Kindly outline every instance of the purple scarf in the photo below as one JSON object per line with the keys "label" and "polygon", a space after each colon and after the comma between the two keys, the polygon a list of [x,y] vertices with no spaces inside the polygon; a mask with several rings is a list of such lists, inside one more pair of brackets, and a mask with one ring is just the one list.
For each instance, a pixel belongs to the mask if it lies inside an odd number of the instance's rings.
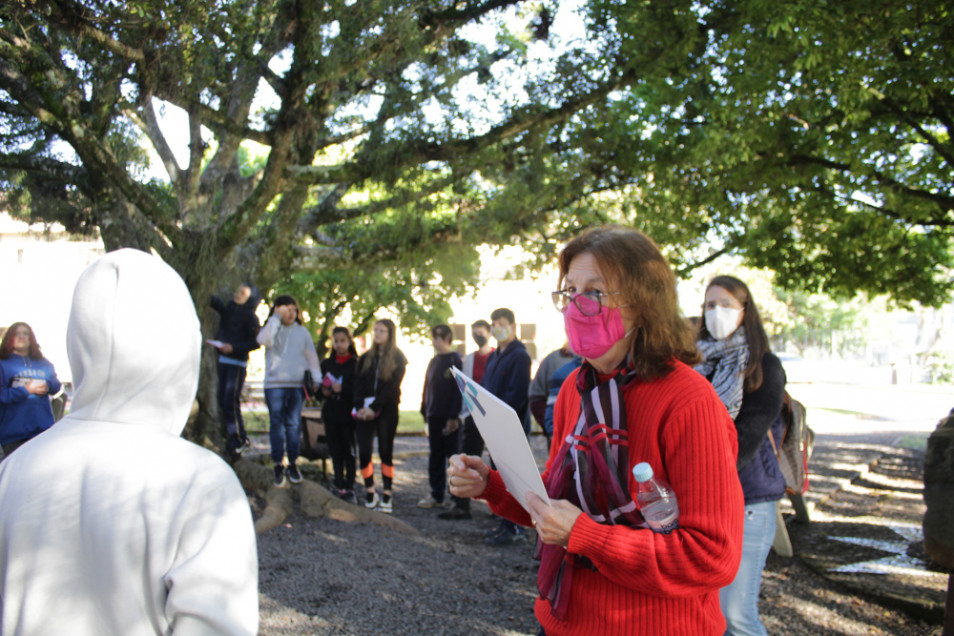
{"label": "purple scarf", "polygon": [[[627,425],[623,388],[636,377],[635,371],[621,368],[606,382],[598,384],[597,372],[588,362],[584,362],[577,377],[576,387],[581,395],[581,414],[573,433],[564,440],[549,473],[546,485],[548,495],[554,499],[565,499],[578,506],[597,523],[647,527],[628,491],[629,467]],[[550,602],[552,616],[562,621],[566,614],[574,569],[578,567],[595,568],[587,558],[570,553],[562,546],[546,545],[538,540],[535,555],[541,562],[536,583],[541,596]]]}

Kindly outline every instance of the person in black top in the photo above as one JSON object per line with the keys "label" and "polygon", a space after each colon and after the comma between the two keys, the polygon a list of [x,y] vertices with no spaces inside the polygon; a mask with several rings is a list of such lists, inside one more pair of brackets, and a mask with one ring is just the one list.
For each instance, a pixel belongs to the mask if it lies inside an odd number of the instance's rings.
{"label": "person in black top", "polygon": [[213,345],[219,350],[218,371],[218,401],[226,434],[226,453],[228,458],[234,459],[250,447],[241,412],[240,399],[245,381],[249,352],[260,347],[256,339],[260,324],[255,312],[261,299],[259,292],[252,283],[243,283],[236,288],[232,300],[226,302],[215,296],[210,297],[210,306],[221,316]]}
{"label": "person in black top", "polygon": [[[426,372],[422,398],[421,411],[427,426],[430,453],[428,467],[430,494],[418,502],[418,508],[443,508],[445,499],[447,462],[450,457],[460,451],[460,421],[458,417],[461,411],[462,397],[450,368],[462,369],[462,359],[459,353],[451,348],[453,337],[450,327],[444,323],[431,328],[432,341],[436,354],[429,363]],[[470,511],[458,506],[458,515],[453,518],[470,518]]]}
{"label": "person in black top", "polygon": [[760,582],[766,559],[776,534],[776,506],[786,487],[770,437],[781,441],[782,421],[780,416],[785,390],[786,378],[779,359],[772,353],[757,307],[746,284],[737,278],[723,275],[713,278],[706,289],[702,320],[699,326],[697,347],[704,360],[695,368],[709,379],[735,423],[738,437],[737,467],[745,501],[744,529],[742,559],[734,581],[720,590],[720,605],[727,624],[726,635],[766,634],[758,609]]}
{"label": "person in black top", "polygon": [[[393,459],[393,448],[398,422],[401,387],[408,360],[396,346],[396,325],[389,319],[380,319],[373,326],[373,346],[360,357],[356,375],[354,395],[354,414],[356,421],[356,434],[359,451],[359,465],[365,488],[365,507],[387,513],[392,513],[392,488],[394,472]],[[380,458],[383,487],[380,499],[374,487],[372,449],[375,435],[378,439],[378,453]]]}
{"label": "person in black top", "polygon": [[351,334],[346,327],[335,327],[332,332],[332,340],[333,350],[330,356],[321,363],[322,378],[321,388],[324,399],[322,415],[333,465],[334,479],[334,486],[337,496],[351,503],[355,503],[354,484],[356,476],[356,463],[354,451],[355,439],[355,421],[351,414],[355,373],[357,365],[357,353]]}

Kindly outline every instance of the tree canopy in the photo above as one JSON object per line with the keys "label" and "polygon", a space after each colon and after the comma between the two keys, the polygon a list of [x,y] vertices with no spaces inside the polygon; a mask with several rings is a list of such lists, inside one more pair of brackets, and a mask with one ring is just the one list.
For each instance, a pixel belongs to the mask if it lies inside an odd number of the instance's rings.
{"label": "tree canopy", "polygon": [[857,292],[884,293],[903,304],[913,300],[935,305],[948,299],[951,291],[951,245],[954,203],[954,145],[950,139],[954,115],[954,66],[948,53],[954,40],[954,17],[949,4],[938,2],[896,2],[834,3],[806,0],[780,5],[758,0],[745,2],[588,3],[591,24],[611,26],[601,41],[601,58],[614,60],[636,79],[598,106],[588,108],[561,129],[562,161],[552,161],[554,180],[564,173],[586,175],[586,190],[603,194],[578,203],[577,226],[597,220],[619,219],[640,226],[669,248],[674,262],[685,271],[720,253],[740,254],[752,265],[773,268],[784,287],[852,296]]}
{"label": "tree canopy", "polygon": [[[476,244],[520,242],[546,261],[565,238],[594,222],[632,223],[655,238],[683,272],[726,252],[776,270],[784,286],[850,295],[859,290],[936,305],[951,292],[952,148],[952,13],[943,2],[830,3],[819,1],[665,2],[470,0],[134,0],[13,0],[0,7],[0,168],[4,205],[14,213],[62,223],[73,232],[99,230],[108,249],[127,245],[155,251],[183,275],[208,326],[205,298],[216,287],[249,275],[265,289],[280,283],[329,294],[324,310],[355,301],[340,281],[390,280],[394,306],[419,315],[439,306],[439,294],[426,292],[445,279],[472,285]],[[175,106],[187,115],[182,132],[163,125],[163,110]],[[167,175],[154,177],[144,168],[150,153],[159,157]],[[357,320],[374,310],[371,304],[354,306]],[[188,161],[177,160],[176,147],[188,148]],[[263,149],[259,161],[248,161],[252,148]],[[200,392],[200,403],[211,407],[212,394]]]}

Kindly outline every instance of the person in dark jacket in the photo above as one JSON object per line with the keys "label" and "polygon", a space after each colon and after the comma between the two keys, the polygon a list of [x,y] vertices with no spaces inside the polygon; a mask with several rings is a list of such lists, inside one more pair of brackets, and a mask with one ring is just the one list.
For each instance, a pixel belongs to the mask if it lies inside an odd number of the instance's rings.
{"label": "person in dark jacket", "polygon": [[733,276],[717,276],[709,282],[706,292],[696,345],[704,360],[695,368],[709,379],[735,423],[738,436],[738,453],[737,466],[745,500],[745,516],[742,560],[734,582],[720,591],[720,604],[727,623],[726,635],[765,635],[766,631],[759,617],[758,602],[762,571],[776,532],[776,505],[785,492],[785,482],[774,451],[770,434],[777,440],[781,440],[782,422],[780,415],[785,391],[786,377],[780,362],[771,351],[757,308],[746,284]]}
{"label": "person in dark jacket", "polygon": [[233,459],[247,450],[250,446],[241,412],[240,397],[245,382],[249,352],[259,348],[256,338],[261,326],[255,312],[261,300],[258,290],[250,283],[243,283],[236,288],[232,299],[227,302],[215,296],[210,297],[210,306],[221,316],[215,339],[212,343],[219,351],[218,368],[218,401],[226,434],[226,455]]}
{"label": "person in dark jacket", "polygon": [[[442,324],[432,327],[432,341],[436,354],[429,363],[426,371],[422,397],[421,412],[427,426],[429,449],[428,471],[431,493],[417,503],[420,508],[444,508],[447,462],[450,457],[458,452],[460,447],[460,417],[462,398],[451,368],[461,369],[463,364],[460,354],[452,348],[453,335],[449,325]],[[468,507],[455,506],[454,519],[465,519],[471,517]]]}
{"label": "person in dark jacket", "polygon": [[344,327],[335,327],[332,332],[333,351],[330,356],[321,363],[322,378],[321,388],[324,399],[322,415],[333,465],[335,494],[349,503],[356,503],[354,488],[356,473],[356,463],[354,451],[355,441],[355,419],[351,416],[355,375],[357,364],[357,352],[350,331]]}
{"label": "person in dark jacket", "polygon": [[[393,510],[392,493],[394,472],[393,450],[398,421],[401,388],[408,360],[396,345],[396,325],[389,319],[380,319],[373,326],[373,346],[359,358],[354,391],[354,412],[359,453],[359,465],[365,488],[365,507],[390,514]],[[372,455],[374,437],[378,437],[378,453],[380,458],[383,488],[379,498],[374,486]]]}
{"label": "person in dark jacket", "polygon": [[562,384],[572,371],[581,366],[583,359],[572,352],[568,343],[560,348],[551,352],[540,362],[529,389],[529,408],[534,420],[539,424],[547,440],[547,447],[550,448],[553,428],[554,406]]}
{"label": "person in dark jacket", "polygon": [[7,329],[0,344],[0,444],[5,455],[9,455],[20,446],[51,427],[55,420],[51,405],[50,396],[57,394],[62,387],[52,364],[44,358],[32,329],[26,322],[15,322]]}
{"label": "person in dark jacket", "polygon": [[[513,408],[523,426],[525,434],[530,434],[529,395],[531,360],[524,344],[516,338],[516,324],[514,312],[506,308],[500,308],[491,313],[491,332],[497,342],[497,348],[489,357],[481,385]],[[501,518],[497,527],[489,532],[486,538],[489,544],[499,546],[521,541],[525,538],[524,530],[511,521]]]}

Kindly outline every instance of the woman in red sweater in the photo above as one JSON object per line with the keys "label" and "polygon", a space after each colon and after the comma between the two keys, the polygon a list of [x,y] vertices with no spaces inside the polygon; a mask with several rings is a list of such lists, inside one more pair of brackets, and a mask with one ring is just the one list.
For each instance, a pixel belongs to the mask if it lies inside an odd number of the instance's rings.
{"label": "woman in red sweater", "polygon": [[[560,254],[560,290],[552,295],[563,316],[571,349],[583,356],[585,364],[565,380],[555,407],[553,442],[543,477],[552,505],[528,494],[529,513],[507,492],[500,475],[475,456],[455,455],[448,471],[452,495],[486,499],[495,513],[537,530],[540,565],[535,613],[546,635],[571,634],[722,635],[726,626],[719,607],[719,589],[733,580],[741,555],[743,498],[736,470],[737,439],[732,421],[710,384],[688,365],[698,361],[690,325],[679,315],[673,271],[652,240],[637,231],[615,225],[591,229],[571,241]],[[666,535],[650,531],[634,503],[636,486],[631,470],[639,462],[646,462],[675,489],[680,511],[677,528]]]}

